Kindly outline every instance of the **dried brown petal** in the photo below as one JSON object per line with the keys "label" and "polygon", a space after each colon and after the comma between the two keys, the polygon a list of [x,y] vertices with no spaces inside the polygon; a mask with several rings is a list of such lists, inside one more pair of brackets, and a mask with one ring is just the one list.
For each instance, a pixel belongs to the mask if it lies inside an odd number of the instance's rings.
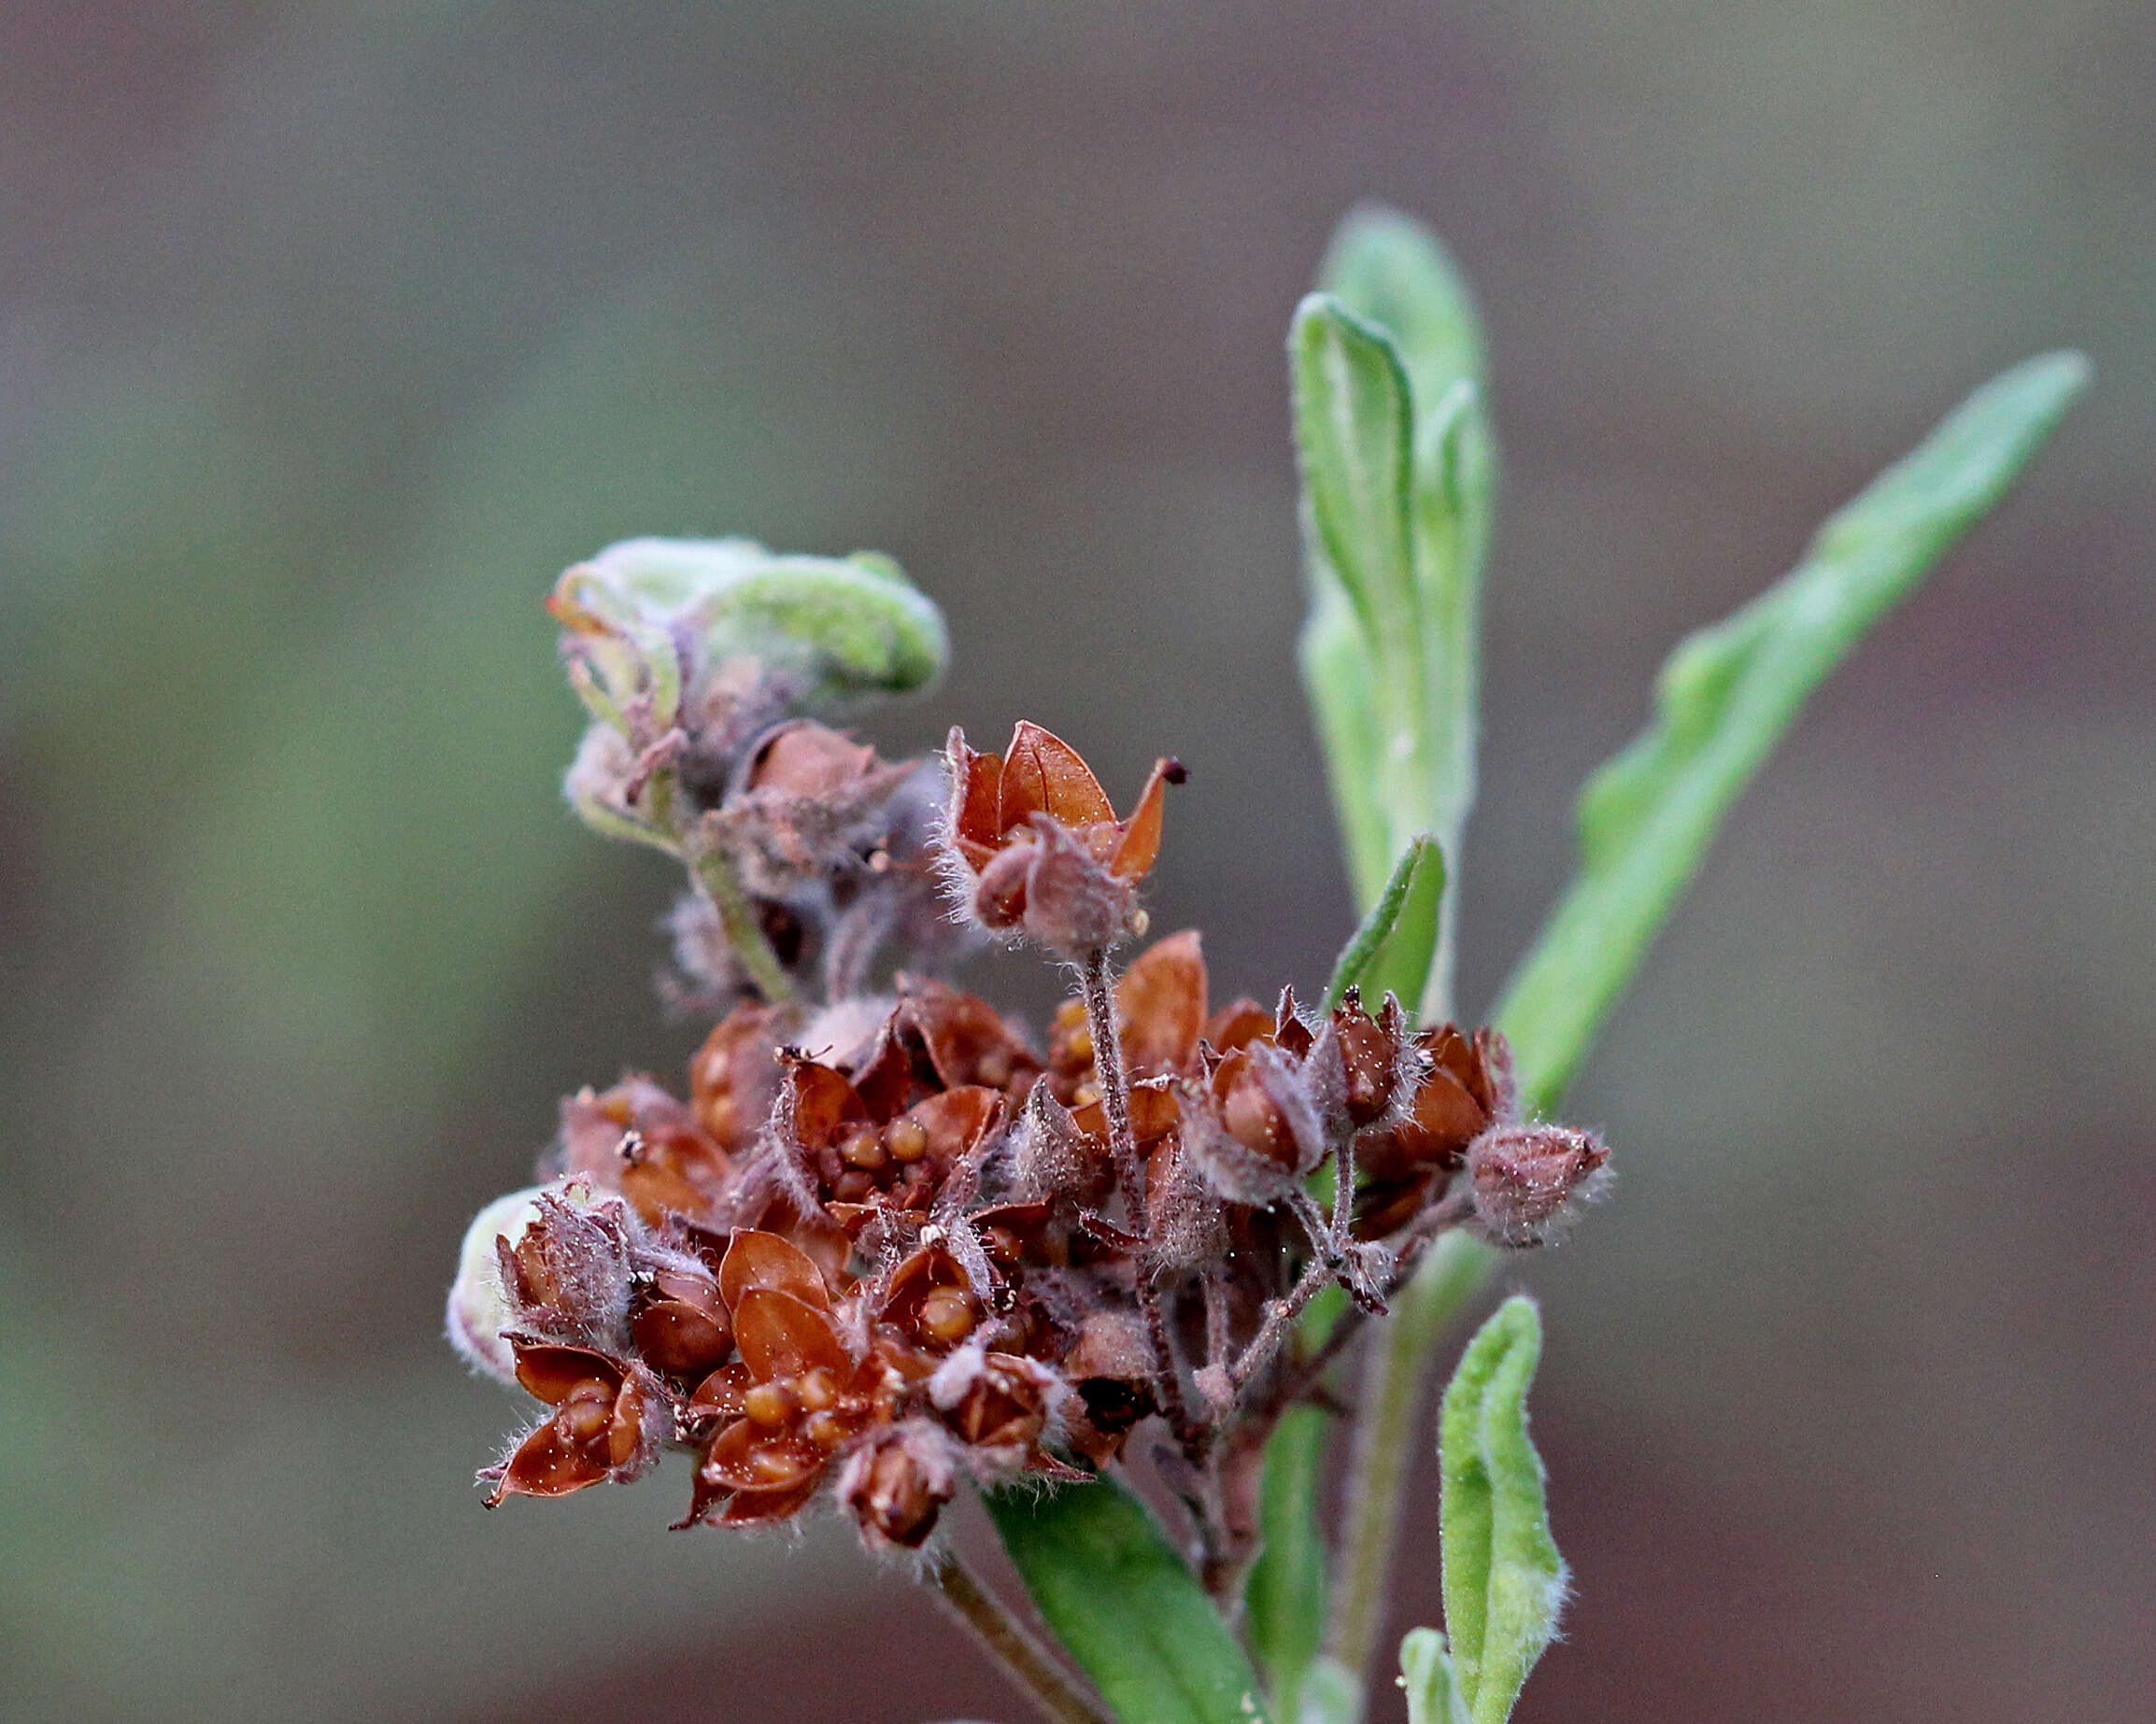
{"label": "dried brown petal", "polygon": [[1113,807],[1095,775],[1076,751],[1046,729],[1023,720],[1016,726],[1002,764],[997,828],[999,837],[1027,825],[1034,813],[1043,813],[1072,829],[1114,819]]}
{"label": "dried brown petal", "polygon": [[736,1153],[747,1148],[769,1117],[780,1076],[776,1057],[783,1010],[745,1002],[735,1007],[713,1030],[689,1064],[691,1108],[703,1129],[726,1151]]}
{"label": "dried brown petal", "polygon": [[631,1333],[638,1353],[652,1367],[668,1375],[692,1379],[702,1378],[723,1364],[731,1349],[731,1331],[717,1283],[711,1277],[671,1268],[655,1274],[644,1302],[631,1319]]}
{"label": "dried brown petal", "polygon": [[775,1233],[745,1228],[736,1230],[719,1268],[718,1288],[727,1307],[738,1315],[744,1298],[755,1292],[781,1292],[816,1309],[828,1311],[830,1305],[830,1293],[822,1273],[805,1252]]}
{"label": "dried brown petal", "polygon": [[828,1313],[786,1293],[750,1290],[732,1305],[736,1343],[741,1358],[758,1382],[793,1377],[820,1366],[851,1378],[855,1364],[840,1340]]}
{"label": "dried brown petal", "polygon": [[1244,996],[1224,1007],[1208,1020],[1203,1032],[1204,1040],[1217,1052],[1224,1053],[1244,1048],[1255,1040],[1272,1039],[1275,1028],[1274,1014]]}
{"label": "dried brown petal", "polygon": [[747,781],[748,790],[775,792],[797,798],[815,799],[837,797],[877,769],[876,750],[813,720],[798,720],[780,727],[760,745],[752,762]]}
{"label": "dried brown petal", "polygon": [[1127,1064],[1136,1076],[1161,1076],[1193,1069],[1197,1046],[1206,1020],[1207,974],[1198,930],[1184,930],[1156,942],[1132,962],[1113,988],[1120,1037]]}

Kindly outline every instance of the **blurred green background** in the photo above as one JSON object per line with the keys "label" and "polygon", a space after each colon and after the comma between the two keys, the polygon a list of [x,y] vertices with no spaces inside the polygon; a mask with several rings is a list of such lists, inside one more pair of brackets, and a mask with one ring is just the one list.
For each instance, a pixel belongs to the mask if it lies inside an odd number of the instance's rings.
{"label": "blurred green background", "polygon": [[[1334,219],[1382,196],[1443,231],[1483,295],[1508,473],[1492,580],[1484,792],[1466,858],[1465,999],[1485,1003],[1565,874],[1575,783],[1634,728],[1666,646],[1778,574],[1813,523],[1983,375],[2044,346],[2085,346],[2098,381],[2024,488],[1826,693],[1732,827],[1575,1095],[1619,1151],[1618,1194],[1565,1250],[1517,1265],[1552,1310],[1538,1421],[1579,1598],[1520,1715],[1537,1720],[2132,1718],[2156,1703],[2156,15],[2139,0],[1603,0],[1603,5],[370,4],[25,0],[0,12],[0,1036],[7,1178],[0,1226],[0,1712],[25,1719],[1013,1719],[1020,1708],[919,1598],[846,1547],[667,1533],[683,1477],[483,1515],[468,1479],[521,1412],[438,1343],[439,1297],[468,1213],[526,1175],[562,1091],[637,1064],[676,1078],[699,1029],[665,1021],[650,989],[666,865],[584,834],[555,796],[577,721],[538,601],[560,566],[626,533],[745,531],[799,549],[887,548],[948,611],[957,672],[878,729],[888,752],[1032,715],[1077,740],[1122,796],[1158,750],[1191,763],[1155,897],[1159,926],[1202,921],[1222,992],[1319,978],[1349,914],[1290,655],[1299,601],[1281,340]],[[1399,1626],[1437,1618],[1434,1538],[1412,1539]],[[978,980],[1044,999],[1025,959]]]}

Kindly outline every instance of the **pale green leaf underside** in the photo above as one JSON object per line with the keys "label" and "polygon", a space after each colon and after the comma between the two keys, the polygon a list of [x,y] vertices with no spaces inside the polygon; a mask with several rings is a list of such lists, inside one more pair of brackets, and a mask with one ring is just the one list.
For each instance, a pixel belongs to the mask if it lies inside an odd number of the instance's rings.
{"label": "pale green leaf underside", "polygon": [[1106,1478],[1038,1495],[1015,1488],[990,1492],[986,1500],[1000,1534],[1038,1610],[1125,1724],[1265,1724],[1258,1682],[1247,1657],[1150,1512],[1119,1483]]}
{"label": "pale green leaf underside", "polygon": [[1472,1724],[1503,1724],[1533,1664],[1553,1635],[1565,1588],[1565,1568],[1548,1528],[1542,1466],[1527,1433],[1525,1399],[1542,1345],[1539,1316],[1532,1300],[1518,1294],[1505,1302],[1469,1342],[1443,1398],[1440,1427],[1440,1535],[1445,1616],[1456,1683]]}
{"label": "pale green leaf underside", "polygon": [[1978,389],[1919,446],[1824,524],[1794,572],[1727,619],[1687,637],[1668,658],[1656,685],[1654,717],[1646,730],[1590,779],[1580,798],[1578,874],[1509,984],[1494,1017],[1511,1039],[1530,1109],[1553,1104],[1701,859],[1723,817],[1819,683],[2005,493],[2087,381],[2088,366],[2079,355],[2060,352],[2030,360]]}

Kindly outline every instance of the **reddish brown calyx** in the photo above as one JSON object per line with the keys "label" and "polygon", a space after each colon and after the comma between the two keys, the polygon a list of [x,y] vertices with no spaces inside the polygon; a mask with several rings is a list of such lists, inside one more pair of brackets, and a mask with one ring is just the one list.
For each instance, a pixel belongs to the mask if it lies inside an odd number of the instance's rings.
{"label": "reddish brown calyx", "polygon": [[1165,787],[1187,777],[1179,761],[1158,759],[1130,815],[1120,820],[1092,770],[1071,746],[1035,724],[1020,722],[1003,756],[975,753],[954,728],[947,745],[952,791],[943,843],[945,854],[965,883],[965,909],[990,933],[1024,934],[1051,950],[1073,955],[1103,949],[1144,929],[1134,889],[1157,860],[1162,833]]}
{"label": "reddish brown calyx", "polygon": [[495,1486],[484,1502],[490,1508],[511,1495],[557,1497],[611,1479],[627,1482],[647,1466],[673,1428],[663,1391],[634,1364],[592,1349],[510,1336],[517,1352],[518,1380],[524,1388],[556,1410],[524,1438],[505,1463],[480,1475]]}
{"label": "reddish brown calyx", "polygon": [[1364,1133],[1356,1148],[1362,1180],[1355,1231],[1365,1238],[1383,1236],[1406,1224],[1464,1164],[1469,1145],[1489,1128],[1516,1121],[1517,1105],[1509,1048],[1500,1033],[1484,1027],[1469,1037],[1455,1025],[1447,1024],[1417,1035],[1412,1047],[1426,1067],[1403,1119],[1386,1128]]}
{"label": "reddish brown calyx", "polygon": [[726,1188],[732,1162],[721,1145],[705,1130],[691,1109],[648,1078],[633,1075],[603,1092],[583,1091],[563,1100],[560,1110],[563,1151],[567,1171],[587,1175],[603,1187],[619,1191],[646,1223],[656,1225],[670,1213],[696,1222],[708,1216]]}

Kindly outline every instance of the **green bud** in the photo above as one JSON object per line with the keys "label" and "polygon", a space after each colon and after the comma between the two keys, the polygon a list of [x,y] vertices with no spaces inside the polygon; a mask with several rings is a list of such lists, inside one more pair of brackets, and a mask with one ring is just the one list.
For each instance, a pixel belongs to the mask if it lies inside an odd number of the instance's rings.
{"label": "green bud", "polygon": [[644,748],[667,732],[716,678],[732,686],[766,674],[789,680],[788,705],[794,712],[840,708],[869,695],[911,692],[937,680],[948,660],[947,638],[939,611],[887,558],[865,552],[841,558],[775,554],[752,541],[644,538],[619,542],[563,573],[547,604],[563,629],[571,680],[593,715]]}

